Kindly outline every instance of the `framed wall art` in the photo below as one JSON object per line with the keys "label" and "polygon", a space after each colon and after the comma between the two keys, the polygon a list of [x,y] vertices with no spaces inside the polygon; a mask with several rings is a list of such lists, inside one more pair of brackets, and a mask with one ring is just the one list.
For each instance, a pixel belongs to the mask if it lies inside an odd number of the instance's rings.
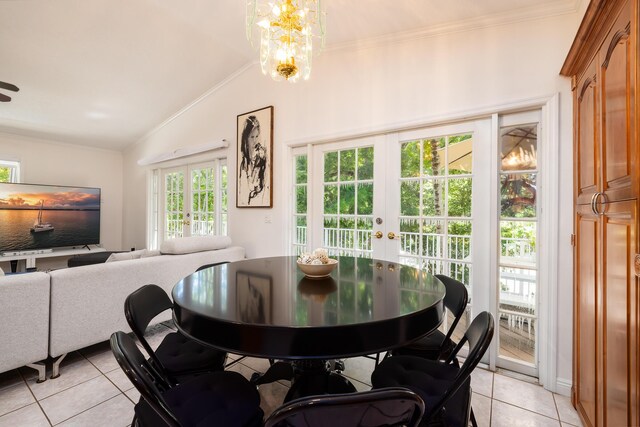
{"label": "framed wall art", "polygon": [[237,116],[237,182],[236,207],[241,208],[249,207],[264,208],[271,208],[273,201],[273,121],[274,107],[270,106],[243,114]]}

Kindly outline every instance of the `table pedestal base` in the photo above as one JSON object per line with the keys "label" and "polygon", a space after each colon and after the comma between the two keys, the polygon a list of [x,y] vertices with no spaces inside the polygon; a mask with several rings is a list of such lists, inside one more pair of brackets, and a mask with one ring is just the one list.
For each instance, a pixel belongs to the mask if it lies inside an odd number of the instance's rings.
{"label": "table pedestal base", "polygon": [[285,398],[284,403],[302,397],[313,395],[349,393],[358,391],[348,379],[336,372],[331,371],[328,361],[322,360],[301,360],[299,361],[279,361],[275,363],[263,374],[254,374],[251,379],[252,383],[256,385],[270,383],[279,380],[291,380],[291,386]]}

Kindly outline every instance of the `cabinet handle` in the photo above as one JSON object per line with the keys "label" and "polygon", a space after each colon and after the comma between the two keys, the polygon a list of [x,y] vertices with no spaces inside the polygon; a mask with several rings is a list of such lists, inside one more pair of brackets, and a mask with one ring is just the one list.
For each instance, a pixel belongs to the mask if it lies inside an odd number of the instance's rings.
{"label": "cabinet handle", "polygon": [[[607,198],[605,194],[601,192],[598,192],[594,202],[593,208],[596,214],[596,215],[601,216],[605,214],[606,208],[605,204],[607,203]],[[601,196],[603,199],[601,203],[603,206],[602,212],[599,211],[597,206]]]}
{"label": "cabinet handle", "polygon": [[596,215],[598,215],[595,204],[596,203],[596,199],[600,193],[599,192],[595,192],[592,196],[590,204],[591,206],[592,212]]}

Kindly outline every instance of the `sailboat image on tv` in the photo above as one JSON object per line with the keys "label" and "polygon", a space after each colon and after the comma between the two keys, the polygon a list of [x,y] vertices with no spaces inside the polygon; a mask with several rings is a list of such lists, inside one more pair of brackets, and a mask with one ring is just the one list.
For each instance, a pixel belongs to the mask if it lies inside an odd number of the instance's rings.
{"label": "sailboat image on tv", "polygon": [[31,227],[31,232],[42,232],[55,230],[52,224],[44,222],[42,222],[42,217],[44,200],[40,200],[41,204],[39,211],[37,220],[34,223],[33,227]]}

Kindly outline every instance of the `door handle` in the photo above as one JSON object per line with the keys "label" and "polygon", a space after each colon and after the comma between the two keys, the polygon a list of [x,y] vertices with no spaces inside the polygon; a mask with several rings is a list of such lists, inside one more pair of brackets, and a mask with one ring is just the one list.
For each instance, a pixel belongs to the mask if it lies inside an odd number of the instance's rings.
{"label": "door handle", "polygon": [[183,225],[188,225],[186,226],[190,225],[190,221],[189,219],[185,219],[184,221],[183,219]]}
{"label": "door handle", "polygon": [[381,231],[377,231],[374,235],[377,239],[381,239],[383,237],[383,233]]}
{"label": "door handle", "polygon": [[399,239],[400,235],[399,234],[397,235],[393,232],[389,232],[387,235],[388,239],[392,240],[397,239]]}

